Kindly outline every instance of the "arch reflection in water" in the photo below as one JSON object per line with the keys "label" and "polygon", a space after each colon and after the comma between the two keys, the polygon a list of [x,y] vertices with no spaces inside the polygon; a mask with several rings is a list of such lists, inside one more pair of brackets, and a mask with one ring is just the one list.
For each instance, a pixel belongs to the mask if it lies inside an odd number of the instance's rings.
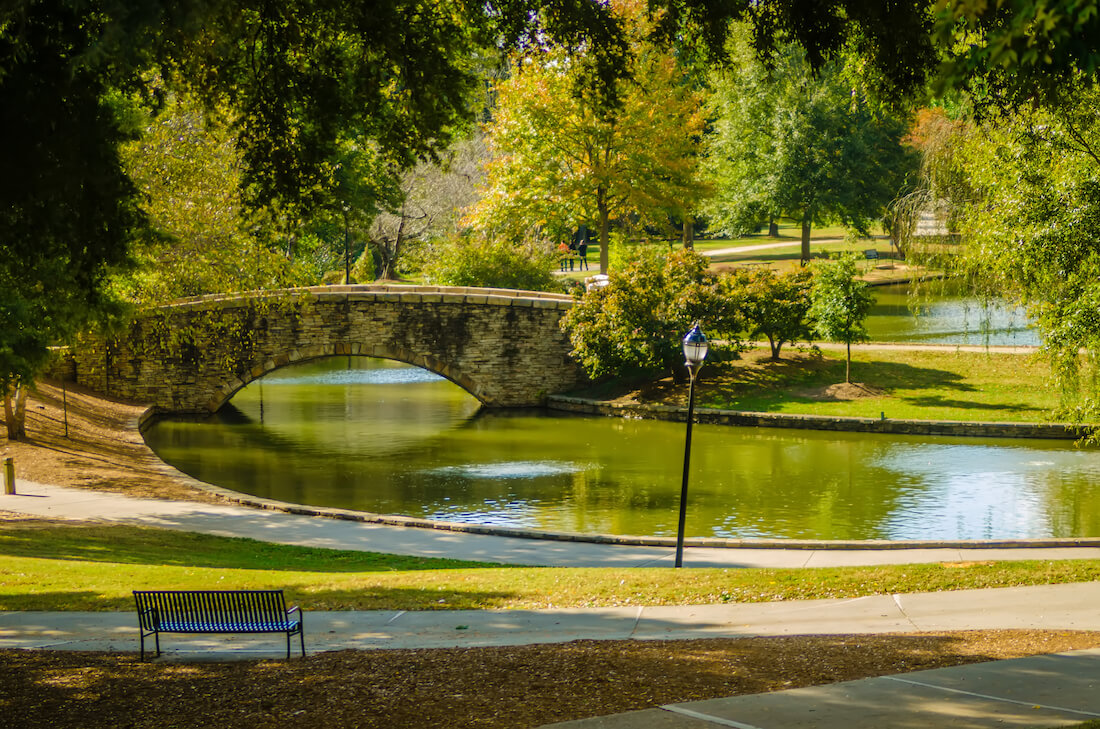
{"label": "arch reflection in water", "polygon": [[[444,379],[396,363],[355,358],[340,357],[280,370],[242,390],[227,409],[206,421],[161,421],[147,432],[147,439],[162,458],[197,478],[251,494],[294,502],[442,519],[592,533],[675,535],[682,450],[682,425],[674,423],[570,416],[537,411],[481,411],[475,399]],[[1073,449],[1071,442],[893,437],[879,435],[736,428],[698,425],[693,444],[693,489],[688,518],[689,536],[843,539],[947,539],[1100,536],[1100,453]]]}

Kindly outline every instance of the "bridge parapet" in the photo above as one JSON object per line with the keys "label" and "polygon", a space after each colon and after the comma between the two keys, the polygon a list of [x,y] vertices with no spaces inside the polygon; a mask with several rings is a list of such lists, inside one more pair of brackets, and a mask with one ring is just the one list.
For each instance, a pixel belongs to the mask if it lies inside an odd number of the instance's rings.
{"label": "bridge parapet", "polygon": [[329,356],[368,356],[399,360],[436,372],[463,387],[488,406],[511,407],[541,404],[548,395],[569,391],[582,382],[585,376],[569,354],[570,346],[558,323],[573,301],[565,295],[495,289],[380,285],[316,287],[207,296],[182,300],[138,315],[124,334],[107,340],[90,335],[70,352],[72,378],[86,386],[106,394],[151,403],[161,412],[212,412],[251,381],[288,364]]}

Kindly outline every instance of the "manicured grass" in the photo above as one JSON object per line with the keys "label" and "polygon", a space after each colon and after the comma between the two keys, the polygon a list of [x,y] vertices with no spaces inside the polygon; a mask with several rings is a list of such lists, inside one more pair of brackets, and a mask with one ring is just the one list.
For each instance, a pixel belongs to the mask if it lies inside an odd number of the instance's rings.
{"label": "manicured grass", "polygon": [[846,598],[866,595],[1089,581],[1100,579],[1100,560],[1000,562],[811,569],[523,568],[296,547],[138,527],[66,525],[38,526],[21,522],[0,522],[0,610],[130,610],[133,589],[284,588],[290,601],[312,610],[378,609],[401,610],[574,607],[697,604],[824,598]]}
{"label": "manicured grass", "polygon": [[853,351],[851,379],[882,391],[879,395],[851,400],[824,400],[821,389],[844,380],[844,351],[824,350],[819,357],[787,347],[783,351],[781,361],[771,362],[766,353],[756,349],[741,360],[704,367],[697,398],[700,406],[710,408],[819,415],[906,419],[1015,422],[1044,422],[1059,403],[1058,392],[1049,386],[1049,365],[1037,356],[979,352],[871,349]]}

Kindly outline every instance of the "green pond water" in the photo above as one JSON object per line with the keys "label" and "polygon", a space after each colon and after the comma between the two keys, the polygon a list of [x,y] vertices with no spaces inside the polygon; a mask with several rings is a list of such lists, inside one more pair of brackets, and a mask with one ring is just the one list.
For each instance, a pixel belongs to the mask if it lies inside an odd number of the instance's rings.
{"label": "green pond water", "polygon": [[[381,360],[338,357],[281,369],[241,390],[217,415],[203,421],[163,420],[146,432],[147,441],[163,459],[197,478],[243,492],[287,501],[448,520],[595,533],[675,536],[684,443],[684,424],[559,415],[540,411],[490,412],[458,387],[423,370]],[[1080,450],[1065,442],[901,437],[695,425],[687,526],[688,536],[848,539],[966,539],[1100,536],[1100,452]]]}
{"label": "green pond water", "polygon": [[871,341],[946,344],[1015,346],[1035,346],[1040,343],[1037,332],[1030,328],[1025,312],[1020,307],[984,303],[965,293],[959,285],[949,282],[932,282],[925,285],[925,293],[911,294],[909,284],[872,287],[876,302],[867,320],[867,328]]}

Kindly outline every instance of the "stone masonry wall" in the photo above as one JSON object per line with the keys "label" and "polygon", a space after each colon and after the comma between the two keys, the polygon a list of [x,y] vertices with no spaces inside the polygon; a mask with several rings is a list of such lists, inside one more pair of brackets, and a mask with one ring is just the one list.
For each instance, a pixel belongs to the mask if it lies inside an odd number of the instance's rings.
{"label": "stone masonry wall", "polygon": [[558,323],[571,304],[569,296],[490,289],[390,286],[339,286],[196,298],[160,308],[135,319],[127,333],[108,341],[90,336],[74,348],[64,366],[80,384],[112,396],[150,403],[160,412],[212,412],[250,381],[289,363],[334,355],[361,355],[395,359],[426,368],[455,382],[489,406],[506,407],[540,405],[548,395],[574,389],[583,379],[583,373],[569,355],[570,346]]}

